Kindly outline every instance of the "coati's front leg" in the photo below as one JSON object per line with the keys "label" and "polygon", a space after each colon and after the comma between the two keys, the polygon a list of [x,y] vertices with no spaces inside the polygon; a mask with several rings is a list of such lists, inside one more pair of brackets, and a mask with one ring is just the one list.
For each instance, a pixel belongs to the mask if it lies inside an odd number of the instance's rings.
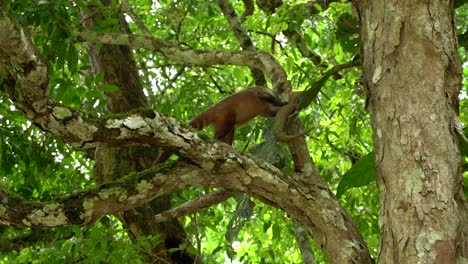
{"label": "coati's front leg", "polygon": [[215,139],[219,140],[227,144],[232,145],[233,141],[236,122],[236,117],[235,113],[231,112],[225,115],[224,118],[221,118],[215,121],[214,125],[215,135],[214,134]]}
{"label": "coati's front leg", "polygon": [[[276,97],[272,91],[266,87],[256,87],[252,87],[227,97],[220,102],[211,107],[189,122],[190,125],[197,130],[202,130],[205,126],[212,125],[214,128],[215,138],[232,146],[233,141],[235,126],[245,123],[258,116],[271,117],[275,115],[280,107],[289,103]],[[155,164],[165,162],[172,153],[166,150],[155,162]]]}

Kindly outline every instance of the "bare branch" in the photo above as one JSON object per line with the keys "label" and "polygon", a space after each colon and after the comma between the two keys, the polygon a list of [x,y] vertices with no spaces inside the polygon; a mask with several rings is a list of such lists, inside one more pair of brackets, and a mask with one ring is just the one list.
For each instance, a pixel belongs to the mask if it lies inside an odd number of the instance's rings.
{"label": "bare branch", "polygon": [[87,31],[77,33],[76,39],[79,41],[119,45],[127,45],[135,49],[142,48],[159,52],[167,58],[181,64],[190,64],[198,66],[229,65],[245,66],[263,71],[269,76],[273,86],[277,92],[281,93],[290,89],[290,85],[284,70],[278,62],[269,53],[249,51],[208,51],[184,48],[153,37],[129,34],[113,33],[107,33]]}
{"label": "bare branch", "polygon": [[[234,8],[229,0],[216,0],[216,2],[222,11],[225,17],[228,21],[234,34],[243,50],[255,51],[255,48],[251,39],[242,25],[242,21],[239,18]],[[257,86],[266,86],[266,81],[264,77],[263,72],[255,68],[251,68],[251,71]]]}
{"label": "bare branch", "polygon": [[247,18],[249,16],[253,14],[255,9],[254,3],[253,0],[242,0],[244,5],[245,10],[244,11],[240,18],[241,22],[244,22]]}
{"label": "bare branch", "polygon": [[224,189],[219,189],[215,191],[203,196],[193,200],[185,203],[175,208],[166,211],[154,216],[155,223],[163,222],[174,218],[178,218],[190,214],[197,212],[201,209],[206,208],[224,201],[232,196],[233,194],[232,192]]}
{"label": "bare branch", "polygon": [[150,36],[151,34],[145,24],[141,19],[136,13],[131,6],[128,1],[129,0],[123,0],[121,6],[122,6],[122,10],[128,15],[129,15],[141,31],[146,35]]}
{"label": "bare branch", "polygon": [[[182,156],[189,159],[191,163],[178,162],[172,166],[132,174],[118,182],[104,184],[98,188],[66,197],[50,202],[29,202],[10,196],[0,189],[0,224],[18,227],[47,227],[73,225],[86,225],[105,215],[132,208],[173,191],[193,186],[202,186],[220,187],[247,193],[284,210],[306,228],[323,247],[331,262],[338,263],[370,263],[370,258],[366,246],[351,219],[338,203],[322,178],[285,175],[271,165],[240,154],[226,144],[204,140],[172,118],[167,118],[154,111],[140,110],[129,114],[102,118],[92,118],[78,110],[52,102],[48,96],[49,79],[47,67],[21,27],[0,10],[0,72],[3,79],[2,88],[19,109],[36,125],[75,147],[90,148],[97,146],[162,146],[176,151]],[[134,47],[145,47],[158,52],[175,62],[203,66],[218,64],[240,65],[252,67],[265,71],[279,91],[290,90],[290,85],[282,68],[270,54],[247,51],[204,51],[185,49],[151,37],[120,34],[107,34],[92,32],[79,33],[78,39],[109,44],[126,45]]]}

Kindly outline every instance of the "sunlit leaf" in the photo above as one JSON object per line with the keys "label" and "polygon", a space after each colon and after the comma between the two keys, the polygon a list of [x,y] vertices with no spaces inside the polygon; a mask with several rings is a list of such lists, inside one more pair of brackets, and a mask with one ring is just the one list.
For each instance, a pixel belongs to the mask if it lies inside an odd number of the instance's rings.
{"label": "sunlit leaf", "polygon": [[372,151],[361,159],[348,170],[342,177],[338,185],[336,194],[337,198],[341,197],[345,191],[351,188],[360,187],[364,186],[375,180],[375,171],[374,154]]}
{"label": "sunlit leaf", "polygon": [[111,92],[115,91],[119,89],[117,86],[110,84],[104,84],[100,86],[99,85],[98,89],[105,92]]}

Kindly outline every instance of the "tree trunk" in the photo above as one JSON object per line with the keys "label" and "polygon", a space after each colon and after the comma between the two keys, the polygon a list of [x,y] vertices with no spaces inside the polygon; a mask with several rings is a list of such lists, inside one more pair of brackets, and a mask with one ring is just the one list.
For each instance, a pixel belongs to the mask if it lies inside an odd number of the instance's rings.
{"label": "tree trunk", "polygon": [[368,90],[369,108],[374,136],[374,146],[378,185],[381,199],[380,219],[381,237],[379,263],[465,263],[468,254],[467,205],[462,190],[461,164],[458,138],[453,128],[458,116],[458,95],[461,82],[461,64],[456,45],[456,37],[453,16],[452,1],[437,0],[429,1],[397,1],[381,0],[353,1],[359,15],[362,43],[362,58],[365,80]]}
{"label": "tree trunk", "polygon": [[[93,44],[89,44],[89,50],[90,64],[95,75],[103,71],[105,75],[103,83],[113,84],[120,88],[116,91],[104,94],[107,100],[107,108],[113,113],[120,113],[147,106],[147,101],[142,88],[133,56],[129,47],[116,45],[104,45],[98,48]],[[136,242],[139,236],[152,235],[160,235],[163,243],[157,245],[149,252],[145,252],[147,261],[162,261],[166,263],[196,263],[196,258],[185,250],[172,252],[166,250],[170,248],[177,248],[188,241],[184,229],[176,219],[160,223],[154,223],[153,216],[171,208],[170,197],[166,195],[134,209],[118,213],[118,217],[123,221],[133,242]],[[101,184],[121,178],[133,172],[141,171],[150,167],[158,155],[157,149],[141,147],[115,148],[100,147],[96,149],[94,174],[97,184]],[[97,7],[89,6],[95,16],[90,19],[85,20],[84,25],[89,29],[96,25],[96,19],[101,13]],[[130,32],[123,17],[119,17],[122,32]]]}

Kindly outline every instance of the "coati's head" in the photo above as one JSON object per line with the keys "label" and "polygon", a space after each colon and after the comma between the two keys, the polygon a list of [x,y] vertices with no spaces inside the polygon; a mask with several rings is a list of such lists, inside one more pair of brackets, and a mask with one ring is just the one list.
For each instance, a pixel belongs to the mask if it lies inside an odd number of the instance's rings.
{"label": "coati's head", "polygon": [[265,110],[260,115],[267,117],[270,117],[275,116],[280,107],[285,105],[288,104],[288,101],[284,101],[279,99],[273,92],[271,89],[264,87],[255,87],[251,89],[255,89],[257,91],[257,95],[259,99],[265,103],[267,104],[263,104],[265,108]]}

